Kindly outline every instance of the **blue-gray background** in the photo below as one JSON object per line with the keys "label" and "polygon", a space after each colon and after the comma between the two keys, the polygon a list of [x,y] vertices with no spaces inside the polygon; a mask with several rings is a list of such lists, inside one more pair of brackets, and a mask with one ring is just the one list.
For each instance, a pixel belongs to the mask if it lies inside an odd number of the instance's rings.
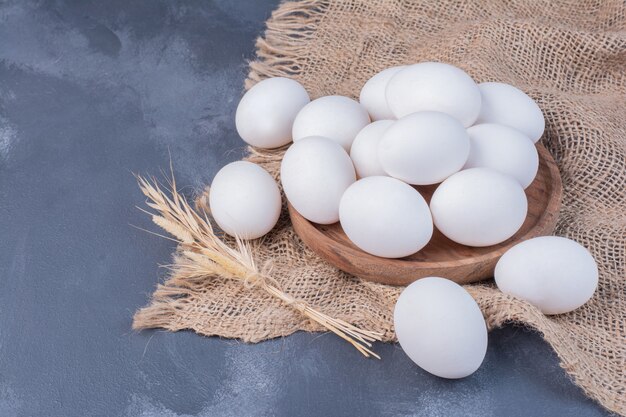
{"label": "blue-gray background", "polygon": [[149,295],[163,274],[156,266],[169,260],[172,244],[129,226],[152,227],[135,206],[144,202],[131,173],[157,173],[168,164],[170,152],[179,183],[195,188],[209,182],[219,167],[242,156],[243,147],[234,130],[234,110],[240,97],[249,59],[253,59],[254,43],[277,0],[132,1],[0,1],[0,417],[27,416],[292,416],[384,416],[407,415],[440,416],[597,416],[605,413],[569,381],[552,350],[532,331],[511,327],[491,332],[486,362],[473,376],[460,381],[445,381],[429,375],[413,365],[396,345],[376,345],[383,361],[366,360],[333,335],[301,334],[253,345],[181,332],[148,331],[137,333],[130,330],[133,311],[147,303]]}

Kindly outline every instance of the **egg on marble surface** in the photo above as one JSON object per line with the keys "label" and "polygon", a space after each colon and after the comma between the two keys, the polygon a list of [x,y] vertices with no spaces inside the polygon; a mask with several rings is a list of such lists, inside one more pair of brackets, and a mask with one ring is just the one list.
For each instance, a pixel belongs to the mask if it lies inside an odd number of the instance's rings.
{"label": "egg on marble surface", "polygon": [[292,144],[286,152],[282,160],[280,172],[283,189],[288,200],[296,211],[310,221],[321,224],[331,224],[339,221],[339,203],[344,192],[350,185],[356,181],[356,175],[351,159],[344,149],[335,141],[328,138],[317,136],[313,136],[300,139]]}
{"label": "egg on marble surface", "polygon": [[482,102],[481,108],[476,122],[477,124],[488,123],[495,123],[511,127],[516,129],[523,133],[535,143],[540,139],[543,134],[545,127],[545,119],[541,110],[535,101],[525,93],[519,89],[508,84],[496,82],[486,82],[478,85],[481,94]]}
{"label": "egg on marble surface", "polygon": [[425,185],[439,183],[462,168],[465,164],[470,151],[470,142],[468,134],[462,124],[452,117],[445,113],[430,111],[410,114],[398,120],[384,132],[379,144],[378,153],[380,162],[384,170],[388,175],[414,185]]}
{"label": "egg on marble surface", "polygon": [[352,160],[358,177],[361,178],[378,175],[386,175],[380,163],[378,155],[378,145],[384,133],[395,121],[390,120],[378,120],[364,127],[357,135],[352,145],[350,152],[350,156]]}
{"label": "egg on marble surface", "polygon": [[361,129],[371,122],[366,109],[356,101],[344,96],[335,95],[322,97],[314,100],[302,108],[295,118],[292,132],[294,142],[309,136],[321,136],[337,141],[348,153],[356,136]]}
{"label": "egg on marble surface", "polygon": [[243,140],[253,146],[261,148],[274,148],[282,146],[292,141],[292,125],[297,114],[310,100],[309,95],[301,84],[294,80],[282,77],[275,77],[260,81],[246,92],[237,107],[235,119],[236,129]]}
{"label": "egg on marble surface", "polygon": [[391,77],[407,66],[395,66],[383,70],[372,77],[366,82],[361,91],[359,101],[365,107],[373,121],[395,119],[395,117],[388,106],[385,93],[387,85]]}
{"label": "egg on marble surface", "polygon": [[449,64],[434,62],[424,62],[405,67],[392,76],[387,85],[385,93],[388,105],[395,117],[400,118],[412,113],[423,111],[437,111],[445,113],[455,118],[465,127],[471,126],[477,119],[481,106],[481,96],[477,85],[471,77],[461,69]]}
{"label": "egg on marble surface", "polygon": [[477,303],[463,287],[445,278],[429,277],[417,280],[405,288],[396,302],[394,313],[394,327],[400,346],[413,362],[428,372],[440,377],[453,379],[467,377],[479,368],[486,354],[488,339],[486,324]]}
{"label": "egg on marble surface", "polygon": [[226,233],[232,236],[238,236],[243,239],[255,239],[267,234],[277,223],[281,209],[281,197],[278,186],[269,173],[259,166],[250,162],[242,161],[237,161],[224,166],[215,176],[210,187],[209,196],[209,202],[211,213],[220,228]]}
{"label": "egg on marble surface", "polygon": [[366,178],[358,180],[347,188],[340,201],[339,214],[341,226],[348,237],[356,246],[366,252],[377,256],[389,258],[398,258],[410,255],[422,249],[429,241],[433,232],[433,225],[431,215],[427,203],[417,190],[402,181],[393,178],[381,176],[371,176]]}
{"label": "egg on marble surface", "polygon": [[598,284],[598,270],[597,265],[591,254],[585,247],[574,241],[566,238],[553,236],[545,236],[527,240],[512,247],[501,257],[496,266],[494,275],[497,286],[502,292],[527,301],[536,306],[545,314],[560,314],[572,311],[583,305],[593,296]]}
{"label": "egg on marble surface", "polygon": [[511,237],[520,229],[526,217],[528,206],[527,198],[522,187],[515,179],[489,168],[471,168],[457,173],[446,179],[434,192],[430,202],[430,207],[434,223],[438,230],[452,241],[469,246],[480,247],[489,246],[505,241]]}
{"label": "egg on marble surface", "polygon": [[514,177],[525,189],[531,184],[537,174],[539,162],[538,153],[534,143],[526,136],[516,129],[502,125],[488,123],[475,125],[467,129],[470,139],[470,151],[464,169],[479,167],[491,168],[499,172]]}

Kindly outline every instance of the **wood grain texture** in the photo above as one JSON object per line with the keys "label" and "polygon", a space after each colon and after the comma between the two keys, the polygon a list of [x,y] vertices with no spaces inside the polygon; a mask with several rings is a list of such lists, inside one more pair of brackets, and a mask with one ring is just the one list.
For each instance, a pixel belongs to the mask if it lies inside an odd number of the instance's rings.
{"label": "wood grain texture", "polygon": [[[292,206],[288,205],[290,217],[295,231],[307,246],[329,263],[342,270],[366,280],[393,285],[406,285],[420,278],[428,276],[441,276],[461,284],[475,282],[492,277],[496,262],[504,252],[517,243],[538,236],[548,235],[553,232],[560,210],[562,194],[562,183],[558,168],[550,154],[542,145],[538,144],[539,160],[538,174],[532,184],[525,190],[529,204],[527,217],[521,228],[514,236],[502,243],[487,247],[470,247],[453,242],[444,236],[435,228],[431,241],[420,251],[408,257],[397,259],[382,258],[364,252],[355,246],[344,233],[339,223],[328,225],[321,225],[310,222],[300,215]],[[415,186],[429,203],[436,186]]]}

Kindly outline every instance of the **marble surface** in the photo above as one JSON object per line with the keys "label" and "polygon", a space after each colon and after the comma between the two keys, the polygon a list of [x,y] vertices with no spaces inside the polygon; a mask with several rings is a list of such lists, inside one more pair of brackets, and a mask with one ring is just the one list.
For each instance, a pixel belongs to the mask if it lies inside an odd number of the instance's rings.
{"label": "marble surface", "polygon": [[335,336],[303,333],[254,345],[182,332],[174,334],[158,330],[136,333],[130,329],[133,312],[144,305],[165,272],[157,266],[168,261],[173,245],[130,226],[151,227],[147,218],[134,207],[144,202],[131,173],[160,173],[171,156],[179,183],[193,188],[209,182],[219,167],[242,156],[243,147],[234,130],[234,110],[240,97],[249,59],[253,59],[254,43],[277,0],[135,1],[36,1],[0,0],[0,416],[84,417],[89,416],[446,416],[598,416],[606,414],[567,378],[551,348],[536,334],[517,326],[490,332],[488,353],[482,368],[467,380],[449,381],[430,376],[412,364],[397,345],[377,344],[382,361],[366,360]]}

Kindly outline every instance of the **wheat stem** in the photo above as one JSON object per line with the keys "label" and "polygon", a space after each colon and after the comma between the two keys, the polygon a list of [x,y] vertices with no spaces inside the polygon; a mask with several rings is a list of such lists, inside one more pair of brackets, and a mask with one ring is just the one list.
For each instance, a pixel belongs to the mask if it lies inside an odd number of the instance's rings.
{"label": "wheat stem", "polygon": [[[256,287],[263,290],[348,342],[366,357],[372,356],[381,359],[371,348],[371,342],[381,340],[381,333],[364,330],[342,320],[333,318],[316,310],[302,300],[298,300],[283,291],[277,281],[268,274],[258,270],[254,258],[254,244],[235,237],[235,244],[231,247],[216,235],[206,212],[202,216],[193,209],[182,195],[178,193],[173,173],[166,186],[160,185],[154,177],[150,180],[137,175],[139,187],[147,199],[146,204],[157,213],[152,213],[142,210],[152,216],[153,222],[175,238],[181,249],[171,268],[177,275],[192,278],[218,276],[241,281],[243,285]],[[167,196],[166,191],[172,196]]]}

